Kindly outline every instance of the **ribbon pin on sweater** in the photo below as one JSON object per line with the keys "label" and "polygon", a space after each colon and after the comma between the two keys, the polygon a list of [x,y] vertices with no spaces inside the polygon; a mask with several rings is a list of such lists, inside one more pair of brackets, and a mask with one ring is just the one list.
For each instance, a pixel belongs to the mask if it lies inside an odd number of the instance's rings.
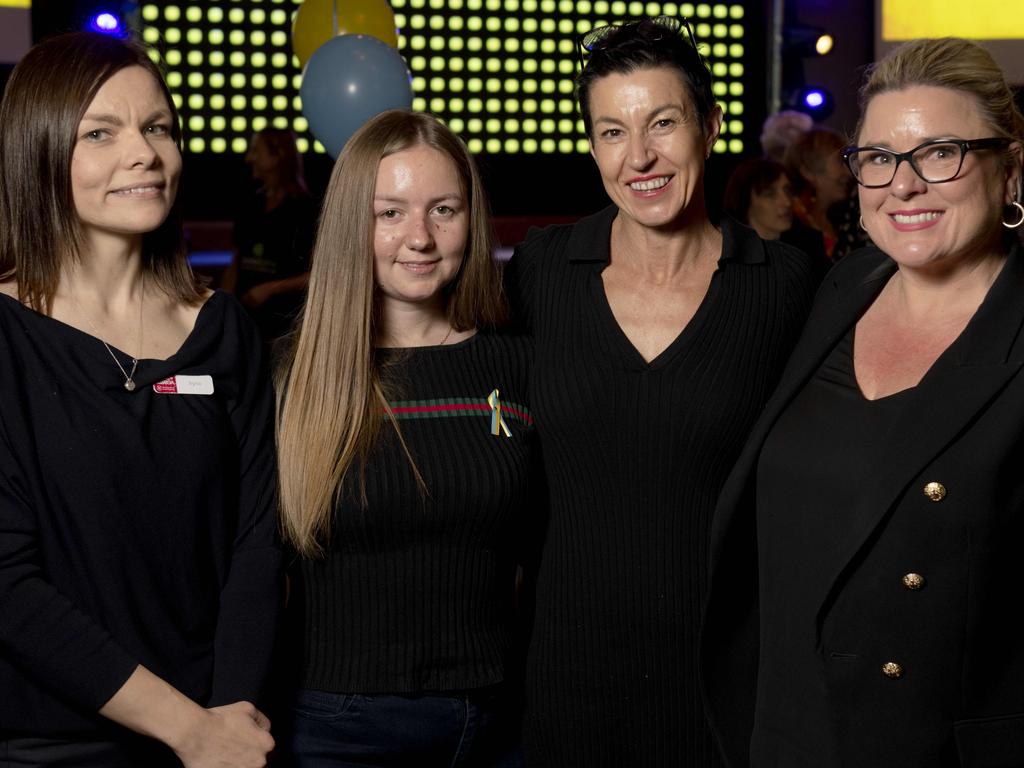
{"label": "ribbon pin on sweater", "polygon": [[491,433],[497,437],[502,431],[506,437],[512,437],[507,425],[501,414],[501,404],[499,398],[499,390],[495,389],[487,396],[487,401],[491,409]]}

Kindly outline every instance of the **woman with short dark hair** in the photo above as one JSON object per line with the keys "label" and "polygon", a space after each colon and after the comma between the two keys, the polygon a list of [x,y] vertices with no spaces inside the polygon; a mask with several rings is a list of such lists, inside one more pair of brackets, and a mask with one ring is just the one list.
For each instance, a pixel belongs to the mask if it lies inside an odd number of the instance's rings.
{"label": "woman with short dark hair", "polygon": [[715,498],[758,412],[772,388],[805,317],[814,283],[805,258],[728,220],[719,229],[709,221],[704,198],[704,168],[721,128],[722,112],[714,101],[710,74],[684,22],[665,17],[600,28],[582,38],[587,62],[577,82],[580,108],[596,164],[613,205],[572,225],[531,232],[507,267],[514,313],[533,335],[537,351],[531,389],[551,498],[547,532],[536,578],[536,617],[528,661],[525,742],[528,766],[710,766],[716,759],[696,680],[696,642],[703,598],[708,528]]}
{"label": "woman with short dark hair", "polygon": [[793,223],[793,197],[792,187],[784,167],[776,162],[760,158],[751,158],[741,162],[734,170],[726,187],[723,203],[724,211],[739,221],[753,228],[763,239],[776,240],[791,228]]}
{"label": "woman with short dark hair", "polygon": [[793,208],[794,196],[792,184],[784,166],[774,161],[762,158],[750,158],[741,162],[734,170],[726,187],[723,203],[724,212],[752,228],[764,239],[781,241],[806,253],[817,271],[822,277],[831,265],[825,253],[823,240],[820,233],[808,227],[795,218]]}

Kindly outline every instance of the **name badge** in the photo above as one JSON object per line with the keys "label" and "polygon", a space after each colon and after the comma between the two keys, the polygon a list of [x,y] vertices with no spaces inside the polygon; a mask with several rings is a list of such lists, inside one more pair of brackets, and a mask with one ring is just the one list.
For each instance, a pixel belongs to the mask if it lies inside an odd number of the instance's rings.
{"label": "name badge", "polygon": [[213,378],[209,375],[177,375],[165,379],[152,385],[154,392],[161,394],[200,395],[212,395],[214,391]]}

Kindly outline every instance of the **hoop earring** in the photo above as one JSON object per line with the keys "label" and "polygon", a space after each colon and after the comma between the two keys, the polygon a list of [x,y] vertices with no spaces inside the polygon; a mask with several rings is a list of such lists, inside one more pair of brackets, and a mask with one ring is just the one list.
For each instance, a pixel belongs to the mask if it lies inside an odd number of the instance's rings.
{"label": "hoop earring", "polygon": [[858,220],[858,224],[860,228],[866,232],[867,231],[863,221],[863,217],[861,215]]}
{"label": "hoop earring", "polygon": [[1022,206],[1020,202],[1014,201],[1010,205],[1017,209],[1020,214],[1018,220],[1014,223],[1007,223],[1006,221],[1002,221],[1003,226],[1009,229],[1015,229],[1024,224],[1024,206]]}

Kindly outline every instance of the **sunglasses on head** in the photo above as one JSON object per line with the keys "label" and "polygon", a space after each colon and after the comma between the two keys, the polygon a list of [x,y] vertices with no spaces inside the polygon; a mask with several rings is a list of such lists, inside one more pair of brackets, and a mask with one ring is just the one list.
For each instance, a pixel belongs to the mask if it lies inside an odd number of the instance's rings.
{"label": "sunglasses on head", "polygon": [[645,33],[645,37],[653,43],[670,36],[680,36],[684,28],[690,44],[699,53],[691,26],[687,20],[665,15],[655,17],[627,20],[594,28],[588,32],[577,36],[577,51],[581,68],[585,65],[587,57],[596,50],[601,50],[616,31],[627,25],[636,24],[638,29]]}

